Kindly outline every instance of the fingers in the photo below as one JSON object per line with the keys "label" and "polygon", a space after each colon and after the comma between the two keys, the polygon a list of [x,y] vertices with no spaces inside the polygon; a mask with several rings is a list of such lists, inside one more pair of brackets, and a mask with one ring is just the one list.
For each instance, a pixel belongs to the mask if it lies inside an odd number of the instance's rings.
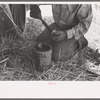
{"label": "fingers", "polygon": [[66,34],[62,31],[58,31],[54,30],[51,34],[51,36],[52,40],[56,41],[60,41],[65,39],[66,38]]}
{"label": "fingers", "polygon": [[62,33],[59,31],[53,30],[51,34],[51,35],[56,36],[58,36]]}

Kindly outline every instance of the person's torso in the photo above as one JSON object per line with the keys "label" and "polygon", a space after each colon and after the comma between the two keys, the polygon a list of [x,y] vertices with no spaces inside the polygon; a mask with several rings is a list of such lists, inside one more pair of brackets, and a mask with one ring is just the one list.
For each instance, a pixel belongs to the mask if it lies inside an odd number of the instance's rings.
{"label": "person's torso", "polygon": [[71,24],[77,24],[78,22],[78,20],[75,15],[77,12],[77,8],[80,6],[77,4],[68,4],[70,5],[64,4],[62,5],[58,4],[54,4],[56,5],[52,5],[53,17],[55,21],[59,26],[63,27],[64,26],[68,26],[66,25],[71,26],[73,25]]}

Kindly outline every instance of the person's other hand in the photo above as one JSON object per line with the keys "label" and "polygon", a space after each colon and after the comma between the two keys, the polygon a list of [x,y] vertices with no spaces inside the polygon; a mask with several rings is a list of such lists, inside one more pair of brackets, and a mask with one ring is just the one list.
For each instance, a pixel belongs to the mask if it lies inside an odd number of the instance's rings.
{"label": "person's other hand", "polygon": [[56,41],[60,41],[65,39],[66,37],[66,32],[64,31],[56,31],[56,30],[52,32],[51,35],[52,40]]}
{"label": "person's other hand", "polygon": [[30,5],[30,17],[40,19],[42,19],[41,11],[38,5]]}
{"label": "person's other hand", "polygon": [[51,34],[53,36],[59,36],[61,33],[61,31],[59,31],[53,30]]}

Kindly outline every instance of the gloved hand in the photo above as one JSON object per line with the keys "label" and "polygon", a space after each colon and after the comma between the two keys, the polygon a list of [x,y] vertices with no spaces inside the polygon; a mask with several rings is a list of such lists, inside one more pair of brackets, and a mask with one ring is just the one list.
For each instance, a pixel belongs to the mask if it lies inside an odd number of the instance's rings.
{"label": "gloved hand", "polygon": [[66,39],[64,38],[68,38],[66,36],[66,32],[64,31],[58,31],[54,30],[51,34],[51,39],[55,41],[60,41]]}
{"label": "gloved hand", "polygon": [[41,11],[38,5],[30,5],[30,17],[40,19],[42,19]]}

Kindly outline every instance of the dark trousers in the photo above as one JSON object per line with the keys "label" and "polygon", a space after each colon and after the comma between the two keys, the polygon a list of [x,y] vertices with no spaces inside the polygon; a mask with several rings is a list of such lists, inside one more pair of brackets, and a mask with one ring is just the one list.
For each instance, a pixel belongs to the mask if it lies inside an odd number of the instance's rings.
{"label": "dark trousers", "polygon": [[23,33],[25,26],[26,17],[25,4],[9,4],[12,15],[13,19],[15,23]]}

